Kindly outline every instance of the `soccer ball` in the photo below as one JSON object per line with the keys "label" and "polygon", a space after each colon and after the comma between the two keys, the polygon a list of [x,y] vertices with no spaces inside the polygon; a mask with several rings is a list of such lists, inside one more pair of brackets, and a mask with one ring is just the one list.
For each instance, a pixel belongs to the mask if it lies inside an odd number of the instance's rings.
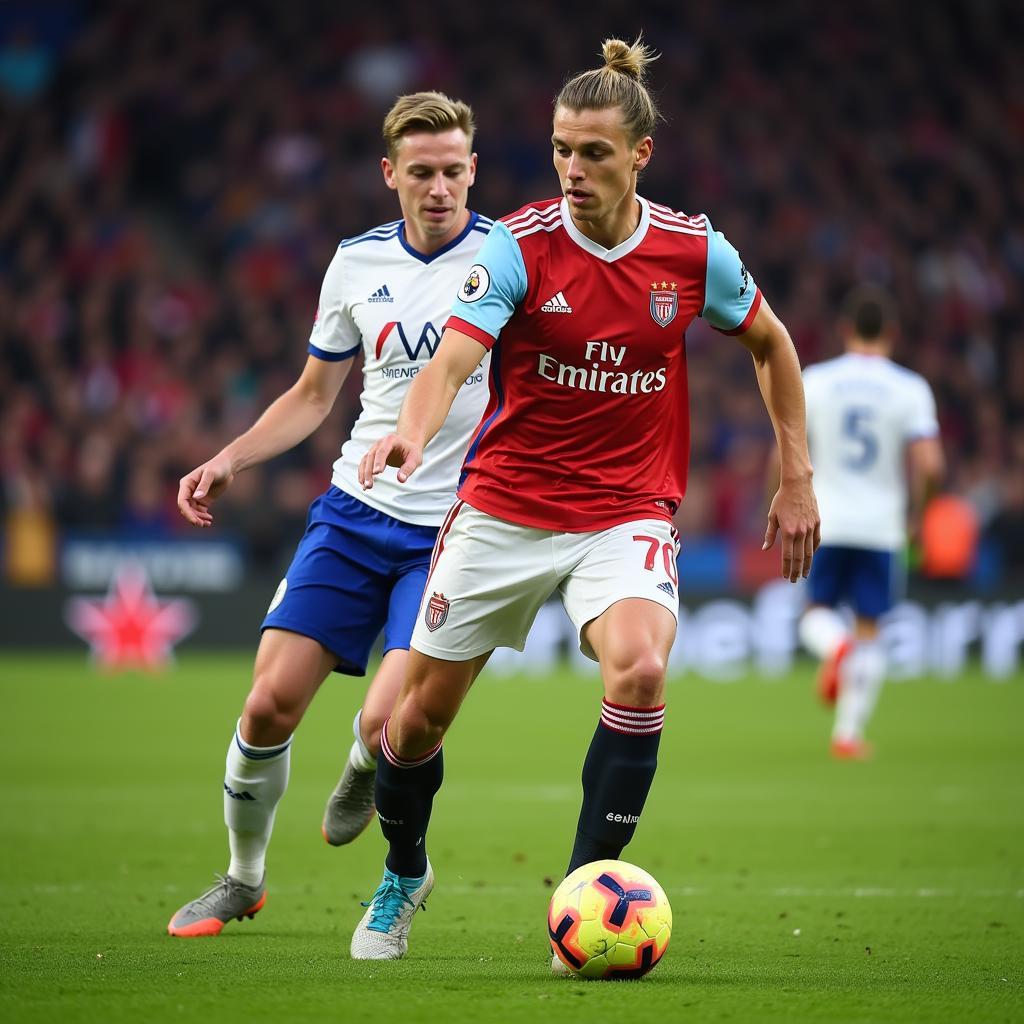
{"label": "soccer ball", "polygon": [[671,936],[672,912],[667,897],[655,879],[639,867],[619,860],[603,860],[584,865],[572,872],[556,889],[549,904],[548,929],[553,952],[572,973],[587,979],[638,979],[652,969],[665,953]]}

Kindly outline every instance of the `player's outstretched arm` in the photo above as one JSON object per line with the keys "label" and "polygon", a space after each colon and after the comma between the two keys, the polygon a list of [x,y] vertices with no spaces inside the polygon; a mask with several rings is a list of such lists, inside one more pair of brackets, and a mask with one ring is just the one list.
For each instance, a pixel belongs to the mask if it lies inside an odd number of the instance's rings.
{"label": "player's outstretched arm", "polygon": [[918,438],[910,443],[907,450],[910,479],[910,497],[908,513],[908,534],[915,541],[919,533],[925,507],[938,490],[946,473],[945,459],[941,441],[937,436]]}
{"label": "player's outstretched arm", "polygon": [[294,385],[273,402],[251,428],[230,443],[211,459],[180,478],[177,502],[179,512],[190,524],[208,528],[214,522],[209,506],[230,484],[236,474],[247,467],[258,464],[290,449],[310,435],[327,416],[352,365],[351,359],[334,362],[310,356],[301,375]]}
{"label": "player's outstretched arm", "polygon": [[772,311],[767,302],[763,301],[749,329],[738,337],[752,354],[760,389],[775,430],[778,449],[780,483],[770,508],[763,549],[772,547],[778,534],[782,539],[782,576],[793,582],[808,575],[814,554],[820,542],[820,519],[812,484],[812,470],[807,444],[804,397],[799,360],[788,332]]}
{"label": "player's outstretched arm", "polygon": [[460,388],[480,363],[486,353],[485,347],[469,336],[450,328],[444,331],[440,344],[428,364],[415,378],[409,388],[402,406],[395,433],[387,435],[372,445],[361,459],[358,472],[360,484],[365,490],[372,487],[374,477],[380,474],[387,465],[398,467],[398,481],[404,483],[421,464],[424,449],[442,426]]}

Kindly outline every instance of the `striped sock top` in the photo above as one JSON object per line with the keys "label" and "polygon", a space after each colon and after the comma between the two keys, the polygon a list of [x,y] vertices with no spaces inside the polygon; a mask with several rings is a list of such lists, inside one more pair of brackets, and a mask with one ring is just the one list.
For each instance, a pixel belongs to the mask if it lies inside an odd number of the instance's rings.
{"label": "striped sock top", "polygon": [[654,707],[635,707],[617,704],[602,698],[601,722],[607,727],[617,732],[634,735],[651,735],[659,733],[662,729],[664,721],[665,703]]}

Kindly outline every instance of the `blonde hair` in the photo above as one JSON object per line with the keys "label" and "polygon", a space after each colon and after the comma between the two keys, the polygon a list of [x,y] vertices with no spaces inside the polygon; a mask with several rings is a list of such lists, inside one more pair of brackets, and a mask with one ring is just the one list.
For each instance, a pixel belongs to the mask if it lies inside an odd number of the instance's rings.
{"label": "blonde hair", "polygon": [[395,160],[398,144],[405,135],[415,132],[439,133],[454,129],[460,129],[466,134],[469,147],[471,151],[475,127],[472,109],[466,104],[437,91],[427,91],[400,96],[384,118],[382,133],[389,159]]}
{"label": "blonde hair", "polygon": [[556,98],[554,108],[563,107],[575,111],[590,109],[597,110],[618,106],[622,109],[625,128],[634,141],[652,134],[661,116],[645,85],[647,66],[660,56],[644,43],[640,34],[632,45],[612,37],[602,43],[603,66],[580,73],[567,81]]}

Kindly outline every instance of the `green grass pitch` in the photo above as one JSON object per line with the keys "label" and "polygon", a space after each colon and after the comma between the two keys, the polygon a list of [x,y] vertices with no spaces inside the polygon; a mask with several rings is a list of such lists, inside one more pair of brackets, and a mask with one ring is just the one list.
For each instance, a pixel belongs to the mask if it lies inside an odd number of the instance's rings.
{"label": "green grass pitch", "polygon": [[319,835],[321,808],[340,770],[363,682],[339,676],[327,682],[295,740],[290,789],[281,807],[270,852],[268,904],[255,920],[231,924],[219,939],[179,940],[164,934],[169,914],[227,867],[220,794],[224,752],[249,681],[249,657],[187,655],[166,675],[97,676],[81,656],[5,655],[0,662],[5,727],[0,752],[0,1021],[18,1021],[529,1021],[1008,1021],[1024,1019],[1024,679],[995,684],[971,673],[952,682],[924,680],[889,685],[872,734],[879,752],[870,764],[834,763],[826,754],[829,717],[811,697],[810,666],[772,683],[752,677],[723,685],[687,677],[671,681],[659,776],[628,857],[656,874],[672,900],[676,924],[668,954],[652,975],[637,984],[588,983],[551,978],[544,920],[551,882],[562,876],[579,807],[579,769],[600,708],[598,683],[575,676],[481,677],[446,743],[446,784],[436,802],[429,844],[438,879],[427,913],[417,915],[407,961],[357,964],[346,957],[350,933],[379,877],[384,843],[375,827],[348,849],[331,849]]}

